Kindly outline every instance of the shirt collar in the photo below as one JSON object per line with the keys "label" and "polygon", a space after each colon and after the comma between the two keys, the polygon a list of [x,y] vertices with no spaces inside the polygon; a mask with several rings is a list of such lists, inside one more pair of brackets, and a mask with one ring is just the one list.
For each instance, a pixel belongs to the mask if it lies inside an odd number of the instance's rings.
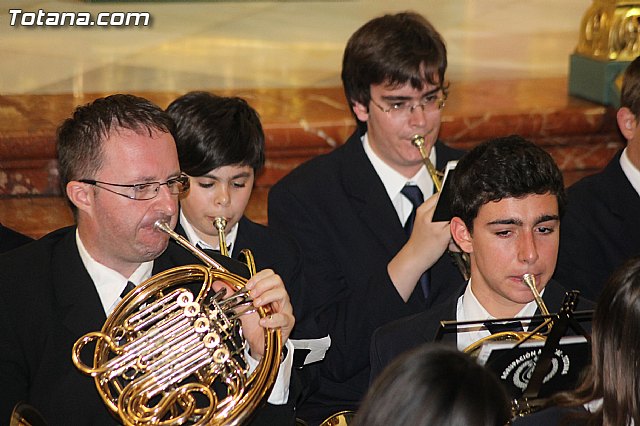
{"label": "shirt collar", "polygon": [[[182,210],[180,210],[180,223],[183,228],[188,239],[191,243],[205,249],[217,250],[221,249],[220,248],[219,244],[214,247],[202,240],[198,235],[190,223],[185,216]],[[232,253],[234,244],[237,237],[239,223],[238,221],[231,229],[228,233],[225,233],[225,240],[228,247],[229,253]]]}
{"label": "shirt collar", "polygon": [[637,193],[640,195],[640,171],[631,161],[628,156],[627,152],[627,148],[625,148],[622,153],[620,160],[620,164],[621,168],[629,181]]}
{"label": "shirt collar", "polygon": [[81,259],[95,286],[99,296],[106,315],[109,315],[116,305],[121,300],[120,295],[129,280],[135,285],[139,284],[152,276],[153,261],[144,262],[132,273],[130,277],[125,277],[118,272],[96,261],[89,253],[80,238],[78,230],[76,228],[76,242]]}

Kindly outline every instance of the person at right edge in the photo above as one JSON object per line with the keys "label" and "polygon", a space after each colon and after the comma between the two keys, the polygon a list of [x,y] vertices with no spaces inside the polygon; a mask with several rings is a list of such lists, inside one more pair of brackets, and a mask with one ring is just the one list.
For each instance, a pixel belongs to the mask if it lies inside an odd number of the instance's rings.
{"label": "person at right edge", "polygon": [[570,187],[567,192],[567,208],[562,220],[562,229],[557,268],[554,277],[568,287],[580,290],[581,295],[595,301],[602,291],[605,283],[614,270],[632,256],[640,254],[640,121],[640,58],[636,58],[625,71],[621,95],[621,106],[617,112],[617,124],[623,136],[627,141],[627,146],[615,155],[603,171],[592,176],[585,177]]}
{"label": "person at right edge", "polygon": [[357,123],[357,128],[345,144],[330,153],[315,158],[295,169],[272,188],[269,195],[269,226],[290,234],[301,247],[306,285],[305,306],[313,312],[322,331],[330,337],[330,346],[323,361],[304,369],[315,368],[308,398],[298,406],[298,416],[312,426],[341,410],[356,410],[368,386],[370,338],[376,328],[396,319],[424,311],[464,283],[462,275],[446,252],[451,240],[448,223],[431,221],[438,197],[419,151],[411,142],[415,135],[423,136],[432,163],[441,171],[448,161],[458,159],[463,153],[446,146],[437,138],[448,90],[445,78],[447,63],[446,48],[442,37],[424,17],[415,13],[407,12],[378,17],[366,23],[351,36],[344,51],[342,77],[346,97]]}

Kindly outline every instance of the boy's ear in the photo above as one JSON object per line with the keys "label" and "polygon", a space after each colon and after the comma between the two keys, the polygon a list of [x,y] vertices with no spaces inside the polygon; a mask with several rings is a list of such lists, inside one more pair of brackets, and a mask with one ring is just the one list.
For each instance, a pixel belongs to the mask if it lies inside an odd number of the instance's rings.
{"label": "boy's ear", "polygon": [[91,209],[93,202],[93,189],[90,184],[83,183],[76,181],[69,181],[66,186],[66,193],[69,199],[79,210],[84,211]]}
{"label": "boy's ear", "polygon": [[472,237],[471,233],[464,222],[460,217],[453,217],[450,222],[450,226],[451,234],[454,240],[460,249],[467,253],[472,253],[473,251]]}
{"label": "boy's ear", "polygon": [[369,108],[364,105],[356,101],[352,101],[352,108],[355,114],[359,121],[363,122],[367,122],[369,117]]}
{"label": "boy's ear", "polygon": [[630,140],[634,138],[637,128],[638,124],[635,116],[629,108],[625,107],[621,107],[617,112],[617,120],[618,126],[625,139]]}

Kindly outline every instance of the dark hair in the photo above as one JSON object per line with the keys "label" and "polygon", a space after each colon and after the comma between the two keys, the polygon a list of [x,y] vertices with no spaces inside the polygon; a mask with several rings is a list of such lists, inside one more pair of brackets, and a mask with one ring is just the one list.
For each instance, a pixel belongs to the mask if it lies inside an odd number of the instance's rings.
{"label": "dark hair", "polygon": [[607,282],[598,300],[593,319],[591,340],[592,356],[592,363],[583,381],[576,391],[559,395],[555,401],[561,405],[569,405],[578,406],[593,400],[603,399],[602,407],[589,416],[589,424],[607,426],[628,425],[631,419],[635,425],[640,424],[640,369],[638,365],[640,357],[640,255],[630,259],[613,273]]}
{"label": "dark hair", "polygon": [[82,179],[91,179],[102,166],[103,158],[103,142],[107,140],[111,134],[121,129],[131,130],[139,134],[146,133],[151,135],[155,132],[172,133],[174,128],[173,121],[161,108],[146,99],[131,95],[118,94],[97,99],[90,103],[76,108],[72,116],[64,121],[58,129],[57,134],[57,145],[58,167],[63,194],[68,181]]}
{"label": "dark hair", "polygon": [[256,173],[263,167],[265,159],[264,150],[264,135],[258,114],[245,100],[237,97],[223,97],[204,92],[191,92],[174,100],[167,109],[168,114],[176,121],[176,131],[175,136],[180,165],[183,172],[191,176],[201,176],[221,166],[240,164],[251,166]]}
{"label": "dark hair", "polygon": [[477,146],[460,159],[453,173],[451,185],[451,214],[461,218],[469,230],[473,231],[473,221],[476,217],[481,206],[492,201],[498,201],[504,198],[520,198],[532,194],[542,194],[551,193],[557,197],[559,213],[563,211],[565,199],[563,176],[552,157],[543,149],[517,135],[489,140]]}
{"label": "dark hair", "polygon": [[635,117],[640,117],[640,56],[631,62],[626,69],[624,74],[621,95],[621,107],[625,107],[629,108]]}
{"label": "dark hair", "polygon": [[[376,84],[403,85],[409,82],[413,88],[421,90],[426,82],[430,84],[444,86],[444,76],[447,66],[447,54],[444,41],[429,21],[419,14],[411,12],[404,12],[392,15],[388,14],[369,21],[356,31],[349,39],[344,52],[342,70],[342,79],[346,98],[351,106],[355,101],[366,106],[370,103],[370,86]],[[358,121],[359,126],[364,125]]]}
{"label": "dark hair", "polygon": [[373,383],[355,417],[354,426],[386,426],[391,424],[421,426],[455,425],[480,426],[504,426],[510,420],[510,406],[509,399],[503,387],[493,373],[486,369],[469,356],[455,349],[437,344],[426,344],[403,355],[394,360]]}

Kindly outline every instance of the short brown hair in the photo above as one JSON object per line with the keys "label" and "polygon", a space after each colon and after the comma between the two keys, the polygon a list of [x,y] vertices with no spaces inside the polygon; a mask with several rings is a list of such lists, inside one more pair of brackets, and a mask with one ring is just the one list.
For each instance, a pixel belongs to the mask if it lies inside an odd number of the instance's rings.
{"label": "short brown hair", "polygon": [[413,88],[421,90],[425,82],[435,85],[443,85],[447,62],[447,54],[444,40],[427,19],[415,12],[405,12],[392,15],[388,14],[371,20],[358,29],[350,38],[345,49],[343,58],[342,77],[345,94],[350,106],[355,102],[368,106],[370,100],[370,85],[378,84],[402,85],[409,82]]}
{"label": "short brown hair", "polygon": [[[103,157],[103,144],[113,132],[119,129],[128,129],[140,134],[144,132],[150,135],[155,131],[166,133],[173,133],[174,127],[172,119],[159,107],[146,99],[132,95],[116,94],[104,98],[100,98],[88,104],[77,107],[72,116],[64,121],[58,129],[57,136],[57,147],[58,167],[63,195],[68,181],[83,179],[92,179],[94,174],[101,168]],[[72,209],[75,214],[75,207],[70,203]]]}

